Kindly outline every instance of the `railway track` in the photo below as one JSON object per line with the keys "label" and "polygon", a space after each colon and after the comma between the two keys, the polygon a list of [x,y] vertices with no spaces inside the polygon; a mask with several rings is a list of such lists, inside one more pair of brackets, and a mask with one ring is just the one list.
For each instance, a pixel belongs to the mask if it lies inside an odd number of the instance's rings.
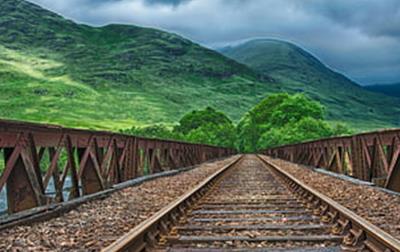
{"label": "railway track", "polygon": [[308,187],[288,174],[278,167],[255,155],[246,155],[230,165],[223,167],[195,188],[109,246],[103,251],[174,251],[178,252],[191,251],[275,251],[385,251],[400,251],[400,242],[332,200]]}

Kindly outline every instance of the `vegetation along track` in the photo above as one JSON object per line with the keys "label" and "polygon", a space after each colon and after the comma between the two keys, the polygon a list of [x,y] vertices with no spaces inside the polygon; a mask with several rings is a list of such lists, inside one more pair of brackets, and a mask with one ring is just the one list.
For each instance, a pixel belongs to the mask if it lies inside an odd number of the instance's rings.
{"label": "vegetation along track", "polygon": [[270,163],[261,156],[251,155],[245,155],[236,162],[222,168],[208,178],[195,188],[119,239],[103,251],[174,251],[178,252],[191,251],[266,251],[334,251],[400,251],[400,242],[329,198],[308,187],[275,165]]}

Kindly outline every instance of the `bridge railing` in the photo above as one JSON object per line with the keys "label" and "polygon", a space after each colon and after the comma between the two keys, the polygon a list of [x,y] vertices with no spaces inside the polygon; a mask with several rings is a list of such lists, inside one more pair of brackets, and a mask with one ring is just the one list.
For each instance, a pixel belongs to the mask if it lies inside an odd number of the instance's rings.
{"label": "bridge railing", "polygon": [[145,175],[172,169],[195,165],[209,160],[234,154],[235,150],[200,144],[194,144],[176,141],[146,138],[108,132],[65,128],[58,126],[12,121],[0,120],[0,153],[4,161],[0,178],[0,193],[5,186],[8,213],[13,213],[35,207],[68,200],[104,190],[115,184]]}
{"label": "bridge railing", "polygon": [[296,163],[324,168],[330,171],[351,176],[362,180],[369,181],[392,190],[400,192],[400,162],[399,158],[400,150],[400,129],[392,129],[390,130],[378,131],[359,134],[351,136],[327,138],[313,141],[276,147],[261,151],[265,154],[290,161]]}

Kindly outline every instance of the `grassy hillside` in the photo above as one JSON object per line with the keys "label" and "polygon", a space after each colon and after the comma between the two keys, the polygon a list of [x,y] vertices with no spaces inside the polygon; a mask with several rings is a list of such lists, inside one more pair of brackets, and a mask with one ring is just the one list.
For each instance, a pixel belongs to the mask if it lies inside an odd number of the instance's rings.
{"label": "grassy hillside", "polygon": [[253,105],[263,98],[266,94],[277,90],[274,85],[265,81],[251,69],[211,50],[205,48],[179,36],[158,30],[124,25],[109,25],[102,27],[93,27],[77,24],[31,3],[21,0],[1,0],[0,5],[0,89],[0,117],[18,119],[59,123],[69,126],[114,129],[159,122],[174,123],[185,113],[193,109],[209,105],[220,109],[237,121]]}
{"label": "grassy hillside", "polygon": [[364,90],[343,76],[331,71],[309,54],[290,44],[270,40],[248,43],[236,48],[231,48],[224,51],[228,56],[237,59],[240,63],[179,36],[158,30],[127,25],[109,25],[102,27],[92,27],[75,23],[29,2],[22,0],[0,0],[0,117],[5,118],[56,123],[68,126],[104,129],[118,129],[163,122],[169,124],[175,123],[182,115],[191,110],[211,106],[224,112],[235,121],[268,94],[280,91],[305,92],[328,106],[328,119],[346,121],[361,129],[392,126],[397,122],[398,100]]}
{"label": "grassy hillside", "polygon": [[280,88],[285,91],[294,92],[304,92],[314,99],[318,100],[328,108],[328,113],[327,115],[330,120],[340,120],[345,122],[358,129],[368,129],[382,127],[392,127],[400,124],[399,117],[400,113],[400,100],[395,98],[372,92],[366,90],[343,75],[333,71],[330,69],[309,53],[297,46],[287,42],[269,39],[257,39],[232,47],[227,47],[220,50],[223,54],[248,66],[258,72],[271,77],[281,84]]}
{"label": "grassy hillside", "polygon": [[383,93],[383,94],[395,97],[400,97],[400,83],[394,83],[392,84],[380,84],[365,86],[363,87],[366,89],[374,92]]}

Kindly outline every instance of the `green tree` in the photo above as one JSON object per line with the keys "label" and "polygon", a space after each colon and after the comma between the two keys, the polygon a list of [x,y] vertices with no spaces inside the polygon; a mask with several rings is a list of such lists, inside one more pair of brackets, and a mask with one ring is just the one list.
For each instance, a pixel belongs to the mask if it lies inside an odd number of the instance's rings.
{"label": "green tree", "polygon": [[243,152],[255,152],[260,149],[280,145],[300,142],[315,139],[332,136],[348,134],[352,133],[345,124],[339,123],[333,126],[324,120],[325,108],[319,103],[310,99],[302,94],[290,95],[286,93],[281,93],[268,96],[246,113],[235,128],[234,124],[225,114],[210,107],[200,110],[194,110],[184,115],[176,126],[172,129],[162,124],[151,125],[146,127],[136,127],[123,131],[125,133],[147,137],[169,139],[183,140],[195,143],[201,143],[219,146],[230,147],[235,147]]}
{"label": "green tree", "polygon": [[174,132],[183,136],[187,141],[221,146],[228,147],[233,147],[235,143],[235,127],[232,122],[224,113],[217,111],[210,107],[208,107],[203,110],[195,110],[183,116],[178,125],[174,128]]}
{"label": "green tree", "polygon": [[188,113],[181,118],[178,125],[174,128],[174,131],[184,134],[188,134],[192,130],[196,129],[207,124],[222,125],[228,125],[233,123],[224,113],[217,111],[210,107],[208,107],[203,110],[194,110]]}
{"label": "green tree", "polygon": [[256,113],[253,111],[249,111],[243,118],[239,123],[236,130],[237,138],[236,147],[243,152],[254,152],[256,148],[258,140],[260,136],[260,133],[262,130],[256,120]]}
{"label": "green tree", "polygon": [[343,123],[336,123],[333,127],[333,135],[337,136],[346,135],[354,134],[354,131],[350,129]]}
{"label": "green tree", "polygon": [[280,103],[276,105],[271,115],[269,124],[274,127],[280,127],[292,122],[297,122],[306,117],[315,118],[313,119],[322,120],[324,117],[325,108],[319,103],[308,98],[302,94],[297,94],[295,95],[289,96]]}
{"label": "green tree", "polygon": [[307,140],[315,139],[320,138],[332,136],[334,133],[333,128],[326,122],[322,120],[309,117],[305,117],[297,121],[292,121],[286,124],[282,127],[271,128],[271,129],[263,133],[259,141],[258,140],[257,148],[259,149],[286,144],[301,142]]}
{"label": "green tree", "polygon": [[144,126],[146,127],[141,127],[133,126],[133,127],[129,129],[121,130],[120,132],[137,136],[139,136],[151,138],[172,139],[177,139],[175,140],[183,139],[183,136],[177,133],[172,131],[170,128],[163,124],[153,124],[155,125]]}
{"label": "green tree", "polygon": [[316,102],[301,94],[290,95],[286,93],[281,93],[268,96],[250,110],[241,120],[238,125],[237,130],[238,139],[237,144],[238,149],[245,152],[254,152],[260,149],[283,144],[294,143],[314,139],[336,135],[341,135],[350,133],[349,129],[343,124],[337,124],[334,128],[324,120],[325,109],[320,103]]}
{"label": "green tree", "polygon": [[199,127],[190,131],[186,136],[186,140],[192,142],[208,144],[212,145],[229,147],[233,147],[235,143],[235,129],[233,125],[225,125],[207,124]]}

